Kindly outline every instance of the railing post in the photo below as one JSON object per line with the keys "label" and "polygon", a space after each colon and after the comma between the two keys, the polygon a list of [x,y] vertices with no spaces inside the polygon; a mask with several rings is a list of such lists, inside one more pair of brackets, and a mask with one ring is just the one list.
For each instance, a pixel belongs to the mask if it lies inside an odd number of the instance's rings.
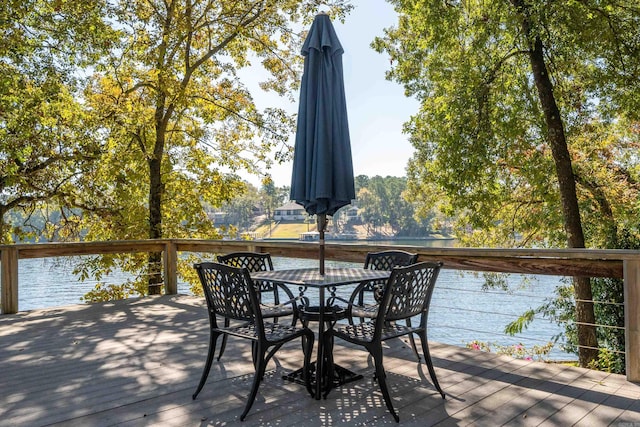
{"label": "railing post", "polygon": [[169,295],[173,295],[177,294],[177,245],[172,241],[168,241],[165,245],[163,261],[164,261],[164,272],[165,294]]}
{"label": "railing post", "polygon": [[1,314],[12,314],[18,312],[18,248],[6,247],[1,250],[1,269],[0,292]]}
{"label": "railing post", "polygon": [[624,260],[623,266],[624,272],[624,304],[625,326],[625,347],[626,369],[626,376],[628,381],[640,382],[640,350],[640,259],[634,259]]}

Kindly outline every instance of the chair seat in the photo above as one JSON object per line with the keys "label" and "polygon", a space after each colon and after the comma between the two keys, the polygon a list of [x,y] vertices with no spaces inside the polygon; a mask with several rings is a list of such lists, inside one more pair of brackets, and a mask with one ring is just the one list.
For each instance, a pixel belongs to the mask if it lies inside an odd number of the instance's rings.
{"label": "chair seat", "polygon": [[371,305],[367,305],[363,306],[353,305],[352,304],[350,314],[352,317],[367,318],[376,318],[378,314],[379,308],[379,304],[375,304]]}
{"label": "chair seat", "polygon": [[[352,325],[346,324],[335,325],[334,334],[348,340],[355,340],[363,342],[372,342],[374,337],[376,321],[370,321]],[[412,327],[393,322],[391,323],[385,324],[381,330],[381,341],[398,337],[422,330],[420,327]]]}
{"label": "chair seat", "polygon": [[268,304],[262,303],[260,306],[261,312],[264,318],[269,318],[289,316],[295,314],[291,304]]}
{"label": "chair seat", "polygon": [[[264,322],[264,327],[266,339],[271,342],[279,341],[297,333],[302,333],[307,328],[293,326],[289,324],[269,322]],[[256,325],[253,323],[246,323],[241,325],[225,327],[219,327],[215,330],[234,336],[256,340],[258,339]]]}

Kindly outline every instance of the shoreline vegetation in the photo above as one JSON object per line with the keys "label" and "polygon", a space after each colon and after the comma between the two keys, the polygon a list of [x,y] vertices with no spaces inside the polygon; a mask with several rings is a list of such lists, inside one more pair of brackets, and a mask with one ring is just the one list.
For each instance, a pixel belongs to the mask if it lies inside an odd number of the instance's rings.
{"label": "shoreline vegetation", "polygon": [[[406,236],[398,236],[392,231],[390,227],[379,227],[374,230],[369,227],[362,225],[351,225],[340,232],[334,232],[330,226],[327,232],[327,240],[352,241],[426,241],[442,240],[443,241],[452,241],[457,239],[453,236],[444,233],[431,233],[426,235]],[[270,222],[266,221],[254,229],[251,233],[241,233],[248,238],[266,240],[300,240],[303,233],[312,236],[317,232],[316,224],[303,221],[284,221]],[[314,240],[310,236],[308,240]]]}

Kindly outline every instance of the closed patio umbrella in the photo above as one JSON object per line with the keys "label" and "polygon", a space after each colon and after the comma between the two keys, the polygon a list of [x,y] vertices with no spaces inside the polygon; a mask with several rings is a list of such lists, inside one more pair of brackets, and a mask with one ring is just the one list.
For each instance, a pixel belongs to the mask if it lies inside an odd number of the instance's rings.
{"label": "closed patio umbrella", "polygon": [[318,224],[320,251],[320,274],[324,275],[324,234],[327,222],[325,216],[334,214],[338,209],[351,203],[355,196],[353,170],[344,87],[342,59],[343,50],[329,16],[325,14],[320,14],[315,17],[302,49],[304,60],[304,71],[301,84],[290,198],[303,206],[309,215],[316,215]]}

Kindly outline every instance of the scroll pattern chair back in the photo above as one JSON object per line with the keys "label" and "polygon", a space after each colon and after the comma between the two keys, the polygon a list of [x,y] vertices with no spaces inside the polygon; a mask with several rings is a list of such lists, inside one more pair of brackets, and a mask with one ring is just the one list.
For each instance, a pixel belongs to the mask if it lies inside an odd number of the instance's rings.
{"label": "scroll pattern chair back", "polygon": [[[445,395],[438,382],[428,348],[427,331],[427,320],[431,297],[442,263],[423,262],[404,267],[394,267],[385,287],[378,315],[374,320],[356,324],[338,325],[328,333],[332,337],[337,337],[357,345],[364,346],[374,359],[375,373],[388,410],[393,416],[395,420],[399,422],[399,418],[393,406],[386,382],[386,375],[383,364],[383,355],[382,342],[389,339],[415,334],[420,337],[423,353],[433,384],[444,399]],[[419,324],[414,326],[409,322],[402,324],[396,321],[409,319],[415,316],[420,316]],[[327,338],[326,344],[330,345],[331,341]]]}
{"label": "scroll pattern chair back", "polygon": [[[416,254],[398,250],[392,250],[370,253],[368,253],[365,259],[364,269],[391,271],[394,267],[411,265],[417,262],[418,255]],[[377,282],[369,282],[363,286],[358,296],[358,304],[362,306],[363,302],[364,292],[373,292],[377,303],[380,303],[385,282]]]}
{"label": "scroll pattern chair back", "polygon": [[390,250],[388,251],[376,252],[367,254],[364,267],[370,269],[391,271],[395,266],[404,266],[414,264],[417,260],[418,256],[417,254],[396,250]]}
{"label": "scroll pattern chair back", "polygon": [[420,315],[421,316],[421,322],[426,322],[428,314],[428,309],[436,280],[440,269],[441,264],[435,263],[420,263],[419,268],[401,269],[394,270],[389,280],[392,284],[391,288],[385,291],[386,300],[383,299],[382,308],[384,316],[380,316],[379,321],[394,322],[398,320],[402,320]]}
{"label": "scroll pattern chair back", "polygon": [[[353,324],[355,318],[359,318],[362,323],[367,319],[372,319],[377,317],[382,296],[386,285],[386,281],[373,281],[360,284],[353,292],[349,301],[350,312],[348,317],[349,323]],[[412,265],[416,263],[418,258],[417,254],[399,250],[384,251],[368,253],[365,260],[364,269],[370,269],[390,271],[395,267]],[[411,346],[418,360],[421,360],[414,339],[411,334],[409,337]],[[372,302],[370,297],[367,302],[364,295],[368,293],[374,297]],[[409,325],[411,321],[409,317],[407,321]]]}
{"label": "scroll pattern chair back", "polygon": [[[218,256],[217,257],[218,262],[238,268],[246,268],[249,272],[266,271],[273,270],[273,265],[271,257],[269,253],[245,252],[235,252]],[[271,282],[254,282],[259,288],[259,292],[273,292],[275,287]],[[277,299],[277,292],[273,297]],[[280,302],[276,299],[275,303]]]}
{"label": "scroll pattern chair back", "polygon": [[[279,317],[292,316],[292,325],[295,325],[299,316],[293,293],[284,285],[277,285],[271,282],[265,281],[253,281],[254,285],[258,292],[257,297],[261,304],[262,317],[276,320],[277,321]],[[239,268],[246,268],[249,272],[266,271],[274,270],[271,257],[269,253],[246,252],[235,252],[217,256],[217,262]],[[219,361],[225,351],[227,340],[226,334],[223,338],[218,356]],[[282,293],[285,299],[281,302],[280,294]],[[228,326],[228,318],[224,323]],[[265,297],[269,294],[269,298]]]}
{"label": "scroll pattern chair back", "polygon": [[[304,358],[303,376],[307,389],[311,392],[309,377],[310,359],[314,341],[314,334],[310,329],[287,324],[267,322],[264,321],[256,289],[247,269],[209,262],[195,265],[206,299],[210,324],[210,339],[206,363],[197,389],[192,398],[196,398],[206,382],[214,356],[216,342],[219,336],[231,336],[251,340],[252,344],[252,361],[256,371],[246,405],[240,419],[244,420],[254,402],[260,383],[264,377],[267,363],[282,345],[297,338],[302,338]],[[219,326],[217,320],[218,315],[225,318],[224,326]],[[229,320],[237,321],[231,326]]]}
{"label": "scroll pattern chair back", "polygon": [[[215,314],[230,320],[251,321],[254,319],[261,320],[261,316],[256,318],[255,307],[259,307],[257,296],[250,279],[248,281],[241,269],[231,269],[220,266],[214,267],[214,263],[204,263],[196,266],[197,271],[201,280],[210,313],[213,317],[214,326],[217,327]],[[255,297],[255,301],[251,300]]]}
{"label": "scroll pattern chair back", "polygon": [[218,256],[217,257],[218,262],[240,268],[246,268],[251,272],[273,270],[273,266],[270,254],[266,253],[250,252],[235,252]]}

